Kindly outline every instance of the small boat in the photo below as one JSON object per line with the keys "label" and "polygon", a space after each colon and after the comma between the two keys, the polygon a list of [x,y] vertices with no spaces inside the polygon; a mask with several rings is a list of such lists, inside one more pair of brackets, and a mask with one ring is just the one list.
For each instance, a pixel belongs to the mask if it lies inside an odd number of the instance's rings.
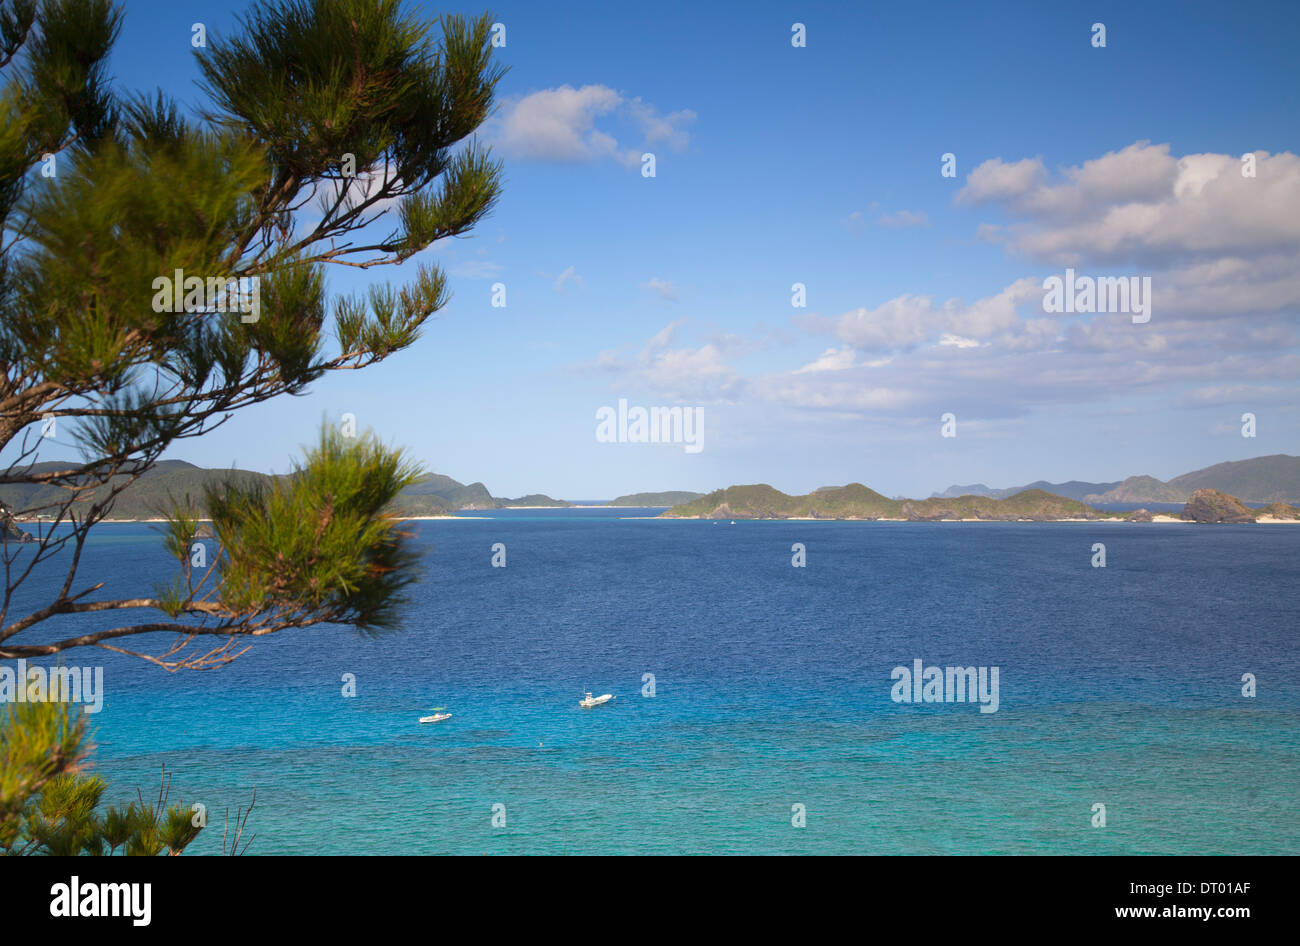
{"label": "small boat", "polygon": [[440,712],[444,708],[436,707],[432,715],[419,718],[419,723],[436,723],[451,718],[452,714],[448,712]]}
{"label": "small boat", "polygon": [[595,698],[590,691],[587,691],[585,698],[579,701],[582,708],[590,708],[601,705],[614,699],[614,696],[610,694],[604,694]]}

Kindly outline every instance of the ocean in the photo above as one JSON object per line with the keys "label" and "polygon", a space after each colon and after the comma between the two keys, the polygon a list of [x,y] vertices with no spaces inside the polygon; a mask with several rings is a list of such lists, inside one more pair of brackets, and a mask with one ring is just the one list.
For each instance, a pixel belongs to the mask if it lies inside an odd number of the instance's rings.
{"label": "ocean", "polygon": [[[341,628],[313,628],[259,640],[229,667],[171,674],[146,662],[92,649],[66,653],[67,665],[104,667],[105,707],[93,717],[95,770],[108,779],[113,803],[156,793],[162,765],[172,774],[172,801],[204,804],[210,823],[189,853],[220,854],[223,817],[255,798],[250,854],[1300,854],[1300,597],[1300,526],[651,520],[657,509],[515,510],[412,524],[424,553],[422,581],[412,587],[400,630],[373,640]],[[96,526],[79,573],[119,594],[147,594],[175,570],[149,524]],[[981,712],[980,702],[897,702],[894,669],[922,666],[997,668],[997,712]],[[46,568],[16,607],[44,601],[57,576]],[[587,690],[616,699],[586,711],[577,702]],[[417,722],[435,706],[454,714],[438,725]],[[494,543],[506,546],[506,567],[491,567]],[[83,620],[51,625],[50,634],[91,626]],[[1096,542],[1106,545],[1106,568],[1092,567]],[[1256,696],[1243,696],[1243,674],[1255,675]],[[795,543],[803,543],[806,567],[792,567]]]}

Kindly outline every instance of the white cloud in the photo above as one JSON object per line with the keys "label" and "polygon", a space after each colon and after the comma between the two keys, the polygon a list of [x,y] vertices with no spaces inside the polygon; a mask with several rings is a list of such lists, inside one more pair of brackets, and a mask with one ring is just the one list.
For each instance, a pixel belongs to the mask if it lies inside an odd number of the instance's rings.
{"label": "white cloud", "polygon": [[[702,401],[743,397],[768,415],[784,409],[859,420],[883,416],[915,420],[962,408],[987,420],[1096,404],[1116,413],[1156,401],[1168,407],[1241,413],[1258,405],[1294,406],[1300,377],[1300,159],[1291,153],[1256,155],[1257,178],[1241,178],[1239,157],[1224,155],[1171,156],[1168,147],[1138,143],[1053,174],[1037,159],[985,162],[972,172],[956,201],[965,207],[998,209],[1002,219],[978,222],[980,238],[1052,266],[980,298],[937,300],[920,287],[830,317],[806,313],[790,319],[790,329],[835,340],[810,362],[806,357],[757,374],[741,372],[740,356],[756,343],[730,337],[691,347],[678,341],[682,320],[663,327],[634,359],[604,358],[601,365],[658,391]],[[1136,325],[1127,314],[1044,313],[1042,278],[1066,265],[1088,275],[1151,274],[1154,293],[1151,322]],[[851,228],[878,217],[876,208],[847,218]]]}
{"label": "white cloud", "polygon": [[857,349],[883,351],[909,349],[944,336],[958,337],[976,344],[997,334],[1011,332],[1021,321],[1017,308],[1027,305],[1041,306],[1042,290],[1041,281],[1027,278],[1016,282],[994,295],[967,305],[954,298],[936,307],[930,297],[904,294],[871,309],[863,307],[844,314],[832,323],[832,330],[842,340]]}
{"label": "white cloud", "polygon": [[826,371],[839,371],[852,367],[855,361],[856,353],[849,347],[828,349],[814,361],[796,370],[795,374]]}
{"label": "white cloud", "polygon": [[[641,154],[647,147],[662,146],[682,152],[690,142],[686,128],[696,117],[693,111],[683,110],[662,114],[638,97],[629,98],[607,86],[593,84],[575,88],[569,85],[537,91],[505,102],[500,113],[491,120],[484,134],[493,145],[514,159],[574,163],[583,163],[611,159],[628,166],[639,165]],[[613,130],[636,134],[634,143],[621,142],[612,131],[597,126],[598,122],[624,126]]]}
{"label": "white cloud", "polygon": [[1039,158],[1008,163],[996,158],[977,166],[956,198],[958,204],[972,206],[995,205],[1023,222],[998,231],[1010,251],[1064,265],[1131,261],[1150,266],[1164,266],[1186,261],[1285,252],[1293,257],[1300,242],[1300,157],[1291,153],[1256,152],[1256,177],[1243,177],[1240,156],[1213,153],[1172,157],[1169,146],[1140,142],[1063,171],[1060,180],[1053,182]]}

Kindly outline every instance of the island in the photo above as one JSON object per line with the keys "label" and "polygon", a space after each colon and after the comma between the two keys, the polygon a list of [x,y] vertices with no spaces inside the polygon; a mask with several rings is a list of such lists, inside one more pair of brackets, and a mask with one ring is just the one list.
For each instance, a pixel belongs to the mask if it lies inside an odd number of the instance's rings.
{"label": "island", "polygon": [[659,507],[672,507],[690,502],[703,496],[704,494],[688,491],[665,491],[661,492],[642,492],[620,496],[609,502],[609,506],[650,508]]}
{"label": "island", "polygon": [[825,487],[806,495],[790,496],[767,484],[731,486],[673,507],[661,514],[661,518],[697,519],[909,521],[913,522],[970,521],[1033,522],[1043,521],[1188,522],[1300,522],[1300,507],[1278,502],[1256,511],[1234,497],[1213,489],[1197,489],[1179,516],[1153,514],[1145,508],[1127,512],[1096,509],[1082,502],[1038,489],[1027,489],[1002,499],[985,496],[932,497],[924,500],[891,499],[857,482],[839,487]]}

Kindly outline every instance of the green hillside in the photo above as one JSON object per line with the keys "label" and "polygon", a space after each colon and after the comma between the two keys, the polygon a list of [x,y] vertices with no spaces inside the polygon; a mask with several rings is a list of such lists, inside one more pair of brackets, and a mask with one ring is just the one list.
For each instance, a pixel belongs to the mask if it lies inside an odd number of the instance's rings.
{"label": "green hillside", "polygon": [[[183,502],[187,499],[201,508],[205,486],[232,483],[247,485],[260,482],[268,485],[272,478],[264,474],[240,470],[209,470],[181,461],[162,461],[117,496],[109,519],[143,519],[159,517],[171,498]],[[35,508],[43,514],[53,514],[52,505],[65,500],[68,491],[58,486],[35,486],[27,484],[0,484],[0,500],[20,517]],[[105,499],[114,486],[119,486],[127,481],[127,476],[119,475],[109,485],[98,487],[86,503]],[[55,462],[34,465],[37,472],[65,468],[70,464]]]}
{"label": "green hillside", "polygon": [[1040,489],[1027,489],[1004,499],[973,495],[954,498],[932,498],[921,501],[905,501],[901,504],[903,517],[912,520],[931,520],[972,518],[997,521],[1050,520],[1073,518],[1096,518],[1100,515],[1090,507],[1079,501],[1049,493]]}
{"label": "green hillside", "polygon": [[845,486],[823,488],[801,499],[808,500],[808,510],[803,514],[817,518],[872,519],[898,517],[902,511],[900,501],[890,499],[859,483],[852,483]]}
{"label": "green hillside", "polygon": [[1246,502],[1273,502],[1300,503],[1300,457],[1279,454],[1223,463],[1182,475],[1169,481],[1170,485],[1178,488],[1188,495],[1197,489],[1210,488],[1235,496]]}
{"label": "green hillside", "polygon": [[1275,502],[1300,503],[1300,457],[1279,454],[1222,463],[1175,477],[1167,482],[1151,476],[1132,476],[1121,482],[1099,483],[1072,481],[1061,483],[1038,482],[1012,489],[992,489],[981,484],[964,487],[954,486],[931,498],[954,498],[968,494],[983,495],[1001,499],[1029,489],[1038,489],[1091,504],[1128,503],[1184,503],[1198,489],[1211,488],[1239,497],[1246,502],[1260,503]]}
{"label": "green hillside", "polygon": [[932,494],[931,498],[950,499],[970,495],[985,496],[998,499],[1005,499],[1024,491],[1037,489],[1059,496],[1085,502],[1094,501],[1088,496],[1095,496],[1120,486],[1120,482],[1098,483],[1074,480],[1058,483],[1041,480],[1014,488],[994,489],[979,483],[969,486],[952,486],[941,493]]}
{"label": "green hillside", "polygon": [[1274,502],[1256,511],[1258,515],[1271,517],[1281,519],[1293,520],[1300,519],[1300,506],[1293,505],[1281,502]]}
{"label": "green hillside", "polygon": [[621,496],[611,501],[608,505],[615,506],[646,507],[670,507],[690,502],[701,497],[704,494],[688,491],[665,491],[663,492],[647,492],[637,493]]}
{"label": "green hillside", "polygon": [[[269,485],[275,477],[250,471],[204,469],[184,461],[162,461],[119,494],[108,518],[118,520],[158,518],[172,497],[182,501],[187,499],[202,512],[205,486],[232,483]],[[516,499],[498,499],[492,496],[483,483],[463,484],[443,474],[426,474],[401,493],[389,509],[398,516],[427,516],[448,515],[460,510],[487,510],[513,506],[545,506],[564,507],[572,504],[540,494],[532,494]],[[52,514],[53,508],[37,509],[42,505],[58,502],[67,495],[61,487],[23,484],[0,484],[0,501],[21,518],[36,510],[47,515]],[[34,465],[32,470],[39,472],[68,468],[66,462],[48,462]],[[102,487],[93,494],[100,499],[107,494],[108,487]],[[113,481],[117,484],[125,483],[126,477],[120,476]]]}
{"label": "green hillside", "polygon": [[826,487],[804,496],[790,496],[766,484],[735,486],[716,491],[691,502],[674,507],[662,515],[673,518],[754,519],[815,518],[822,519],[905,519],[913,521],[971,518],[1008,521],[1077,518],[1097,518],[1101,515],[1081,502],[1038,490],[1026,490],[1005,499],[971,495],[954,498],[934,498],[923,500],[892,500],[860,484],[855,483],[840,487]]}
{"label": "green hillside", "polygon": [[1173,503],[1184,502],[1189,498],[1190,491],[1150,476],[1142,475],[1127,478],[1114,488],[1099,494],[1091,494],[1084,497],[1085,502],[1102,504],[1109,503],[1160,502]]}

